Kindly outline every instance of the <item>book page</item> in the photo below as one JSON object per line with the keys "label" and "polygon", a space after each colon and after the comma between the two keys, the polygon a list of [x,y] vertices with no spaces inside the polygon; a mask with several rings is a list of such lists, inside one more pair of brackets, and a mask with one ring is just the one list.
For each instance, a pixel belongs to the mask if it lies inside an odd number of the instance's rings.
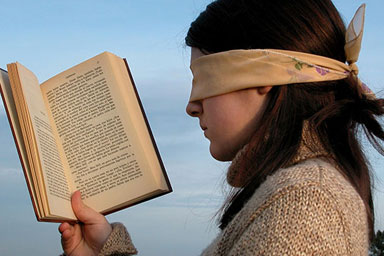
{"label": "book page", "polygon": [[32,175],[28,161],[26,149],[22,134],[19,120],[17,114],[15,103],[13,98],[12,91],[7,72],[0,70],[0,87],[4,104],[10,124],[15,141],[17,150],[19,155],[26,180],[31,197],[34,206],[37,211],[36,213],[39,218],[41,215],[38,205],[38,199],[40,195],[38,188],[34,188]]}
{"label": "book page", "polygon": [[132,85],[133,81],[127,68],[127,63],[124,61],[119,61],[118,57],[114,55],[110,55],[110,59],[116,59],[112,62],[113,66],[113,70],[117,73],[116,78],[118,79],[118,83],[123,86],[119,87],[121,95],[123,96],[125,103],[131,111],[130,118],[137,131],[138,130],[143,132],[138,135],[138,138],[145,152],[144,156],[146,157],[154,176],[157,183],[160,188],[164,190],[169,190],[170,188],[165,177],[161,164],[161,158],[159,162],[154,142],[151,141],[151,137],[149,125],[148,123],[148,128],[144,117],[141,113],[141,107],[136,96],[135,87]]}
{"label": "book page", "polygon": [[47,112],[38,81],[34,74],[29,70],[19,63],[16,63],[17,70],[24,99],[32,127],[31,128],[32,132],[27,140],[35,140],[37,146],[38,162],[33,165],[37,172],[40,170],[44,179],[42,183],[46,189],[46,199],[48,202],[49,214],[61,216],[72,219],[76,219],[73,213],[70,202],[70,190],[67,182],[63,165],[49,121]]}
{"label": "book page", "polygon": [[86,204],[100,212],[158,189],[156,182],[144,157],[144,152],[137,137],[137,132],[129,117],[130,110],[126,105],[116,84],[116,80],[108,57],[109,53],[103,53],[60,74],[42,84],[43,96],[49,107],[50,114],[65,154],[72,177],[73,187],[81,191]]}

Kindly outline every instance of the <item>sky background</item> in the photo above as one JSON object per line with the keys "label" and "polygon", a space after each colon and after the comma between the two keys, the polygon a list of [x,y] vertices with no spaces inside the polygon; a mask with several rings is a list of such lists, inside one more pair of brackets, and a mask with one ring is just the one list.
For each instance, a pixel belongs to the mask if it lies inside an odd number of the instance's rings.
{"label": "sky background", "polygon": [[[41,82],[68,68],[104,51],[109,51],[127,59],[140,95],[171,182],[174,189],[173,193],[113,214],[107,217],[110,222],[121,222],[126,225],[141,255],[199,255],[215,236],[217,231],[214,215],[221,204],[226,190],[224,178],[228,163],[221,163],[212,159],[209,153],[208,146],[197,121],[185,114],[191,82],[189,67],[190,52],[184,43],[184,38],[191,23],[211,0],[116,0],[18,1],[2,1],[0,14],[1,36],[0,67],[5,69],[7,63],[18,61],[33,71]],[[0,102],[0,231],[0,256],[23,255],[57,255],[61,253],[60,236],[57,230],[58,224],[37,223],[3,106]],[[384,52],[384,39],[382,13],[384,6],[383,0],[367,0],[366,23],[362,49],[359,60],[360,76],[380,97],[384,83],[382,79]],[[384,160],[368,146],[366,150],[376,176],[375,202],[376,206],[376,228],[384,230]],[[353,0],[334,0],[346,23],[350,20],[362,1]]]}

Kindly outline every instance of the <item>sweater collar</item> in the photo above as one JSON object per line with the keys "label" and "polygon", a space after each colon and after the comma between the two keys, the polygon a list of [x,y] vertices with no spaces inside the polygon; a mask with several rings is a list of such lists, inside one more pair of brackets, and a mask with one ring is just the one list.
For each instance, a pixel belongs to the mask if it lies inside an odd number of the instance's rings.
{"label": "sweater collar", "polygon": [[[329,158],[332,155],[326,151],[322,145],[319,138],[317,137],[316,133],[312,132],[309,126],[308,122],[304,122],[302,136],[299,147],[295,156],[283,167],[288,167],[299,163],[308,159],[323,157]],[[250,174],[245,172],[239,167],[241,162],[249,149],[249,145],[247,144],[237,153],[228,169],[227,176],[227,181],[231,186],[240,188],[245,186],[245,182]]]}

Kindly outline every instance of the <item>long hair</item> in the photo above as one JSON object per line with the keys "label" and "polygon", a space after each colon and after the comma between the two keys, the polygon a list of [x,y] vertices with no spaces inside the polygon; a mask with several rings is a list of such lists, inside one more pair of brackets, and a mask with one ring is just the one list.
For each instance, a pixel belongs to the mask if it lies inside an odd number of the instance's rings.
{"label": "long hair", "polygon": [[[266,178],[280,168],[284,167],[297,153],[301,140],[304,121],[309,121],[314,132],[325,149],[332,155],[340,170],[358,192],[365,203],[371,238],[373,233],[374,215],[371,188],[371,175],[368,162],[361,148],[357,135],[359,130],[363,130],[371,142],[380,153],[384,154],[379,142],[384,140],[384,132],[376,117],[384,114],[384,99],[368,99],[363,93],[360,85],[354,76],[350,74],[348,78],[336,81],[275,86],[269,93],[269,101],[262,118],[249,143],[248,150],[240,161],[240,166],[245,170],[250,170],[252,177],[245,187],[233,191],[223,206],[223,212],[220,222],[220,228],[224,229]],[[236,49],[282,49],[315,54],[335,59],[342,62],[346,61],[344,50],[345,40],[345,25],[331,0],[217,0],[208,5],[206,9],[191,25],[186,38],[186,45],[198,48],[204,52],[212,53]]]}

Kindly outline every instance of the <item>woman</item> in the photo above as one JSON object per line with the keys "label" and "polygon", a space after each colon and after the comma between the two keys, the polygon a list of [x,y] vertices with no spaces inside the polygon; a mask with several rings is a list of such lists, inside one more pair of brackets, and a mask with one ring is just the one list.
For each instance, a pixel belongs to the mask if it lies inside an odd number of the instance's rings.
{"label": "woman", "polygon": [[[375,118],[384,114],[383,99],[377,99],[357,77],[358,71],[356,64],[360,47],[364,15],[364,5],[359,9],[352,26],[346,30],[338,12],[330,0],[297,0],[293,1],[275,0],[218,0],[210,4],[191,25],[185,42],[192,48],[191,67],[194,77],[190,101],[187,107],[187,114],[198,118],[205,135],[210,141],[210,151],[213,157],[221,161],[233,160],[227,174],[228,183],[234,188],[223,207],[220,222],[221,232],[202,255],[367,255],[374,222],[369,166],[357,138],[358,131],[363,130],[379,151],[384,153],[377,140],[384,140],[384,132]],[[123,226],[119,224],[109,225],[104,217],[83,205],[78,192],[73,195],[73,210],[83,224],[71,226],[67,222],[60,226],[64,251],[69,255],[110,255],[114,253],[124,255],[135,254],[136,250]]]}

